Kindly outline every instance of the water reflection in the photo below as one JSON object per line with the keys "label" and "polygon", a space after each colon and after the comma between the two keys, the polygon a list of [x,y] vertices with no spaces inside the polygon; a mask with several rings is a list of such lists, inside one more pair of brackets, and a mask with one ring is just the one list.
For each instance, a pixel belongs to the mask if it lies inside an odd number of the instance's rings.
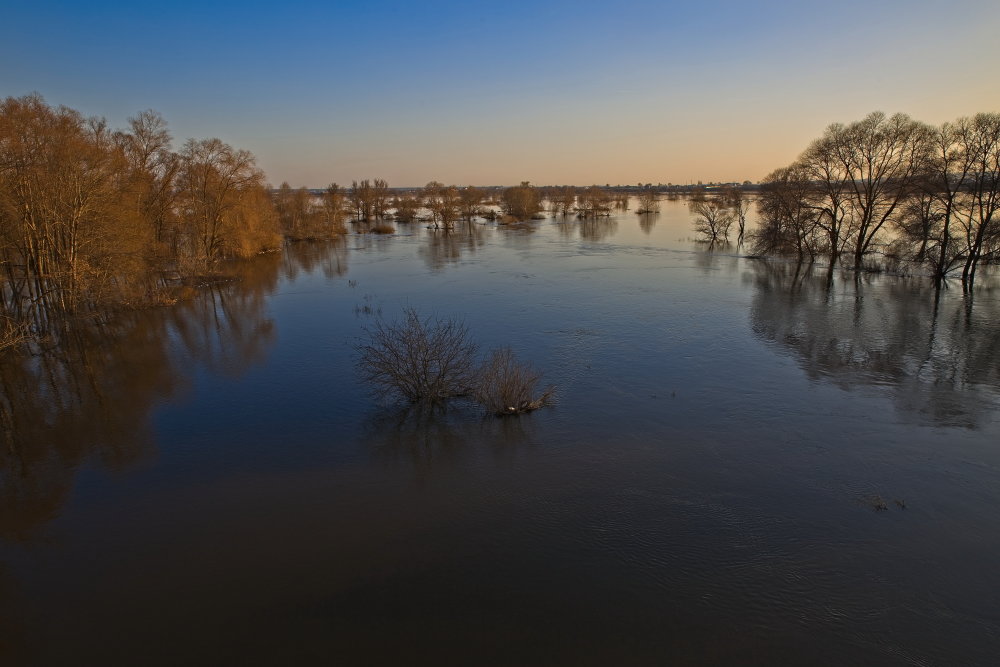
{"label": "water reflection", "polygon": [[282,262],[281,272],[283,277],[290,281],[294,281],[301,273],[313,273],[318,267],[326,278],[333,278],[345,275],[348,270],[348,260],[347,243],[343,237],[321,242],[293,243],[287,245],[284,252],[280,255]]}
{"label": "water reflection", "polygon": [[972,308],[971,295],[936,290],[925,280],[841,273],[802,264],[754,261],[746,278],[756,287],[750,312],[754,334],[793,355],[810,377],[830,382],[847,391],[863,385],[883,387],[892,393],[899,411],[922,422],[976,429],[996,407],[1000,378],[1000,329],[995,324],[998,315],[995,300],[986,300]]}
{"label": "water reflection", "polygon": [[595,243],[604,241],[615,234],[618,229],[618,221],[616,217],[598,217],[596,218],[588,218],[579,220],[579,232],[581,240]]}
{"label": "water reflection", "polygon": [[646,212],[638,215],[640,228],[647,235],[651,234],[656,225],[659,216],[659,212]]}
{"label": "water reflection", "polygon": [[156,447],[149,419],[155,404],[177,396],[189,386],[195,369],[202,366],[232,377],[264,359],[275,338],[275,323],[266,315],[265,298],[277,285],[279,268],[289,264],[276,254],[236,266],[234,280],[205,287],[195,298],[170,308],[122,314],[111,323],[96,327],[71,326],[52,349],[37,350],[29,357],[5,356],[0,369],[0,538],[18,542],[32,542],[39,528],[57,517],[69,497],[79,468],[90,461],[110,470],[121,470],[153,454]]}
{"label": "water reflection", "polygon": [[367,422],[362,441],[376,459],[386,464],[411,466],[419,472],[425,472],[436,466],[452,464],[484,448],[492,452],[494,458],[510,458],[518,448],[530,441],[531,416],[500,419],[483,415],[481,410],[470,407],[453,406],[447,409],[416,405],[398,408],[384,408],[374,413]]}
{"label": "water reflection", "polygon": [[483,225],[472,223],[461,223],[454,228],[434,230],[427,234],[425,244],[419,248],[419,253],[430,270],[436,272],[441,270],[448,265],[457,263],[462,259],[463,255],[475,253],[486,242],[488,233],[487,228]]}
{"label": "water reflection", "polygon": [[115,331],[92,332],[76,331],[63,337],[61,349],[24,359],[6,358],[0,367],[0,412],[3,423],[3,445],[0,449],[0,537],[19,542],[31,541],[39,527],[57,516],[72,490],[76,468],[87,459],[96,460],[109,469],[121,469],[151,453],[152,439],[146,416],[154,402],[177,391],[182,383],[168,364],[162,330],[147,324],[146,318],[139,317],[118,324]]}

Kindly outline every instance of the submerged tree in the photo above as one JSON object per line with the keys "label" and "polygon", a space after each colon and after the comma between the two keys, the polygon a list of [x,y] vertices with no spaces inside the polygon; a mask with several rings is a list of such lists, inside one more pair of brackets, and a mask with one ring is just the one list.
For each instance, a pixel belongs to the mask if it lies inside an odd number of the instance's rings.
{"label": "submerged tree", "polygon": [[404,311],[402,322],[387,322],[380,317],[367,332],[370,339],[357,345],[359,374],[382,397],[398,396],[412,403],[439,403],[449,398],[469,394],[475,378],[475,357],[477,346],[470,340],[466,325],[456,320],[423,318],[411,307]]}
{"label": "submerged tree", "polygon": [[454,186],[446,186],[442,183],[435,181],[431,181],[423,188],[422,197],[424,205],[430,212],[435,228],[441,227],[449,230],[459,217],[462,202],[458,188]]}
{"label": "submerged tree", "polygon": [[651,184],[647,184],[641,187],[638,199],[638,207],[636,212],[639,214],[654,213],[659,211],[658,194],[655,188]]}
{"label": "submerged tree", "polygon": [[5,273],[4,307],[18,319],[33,317],[43,319],[54,311],[71,312],[102,298],[115,284],[116,264],[139,257],[153,229],[142,227],[120,188],[128,166],[102,119],[88,119],[67,107],[50,108],[39,95],[22,98],[7,98],[0,107],[0,245]]}
{"label": "submerged tree", "polygon": [[729,186],[724,189],[722,193],[722,199],[731,211],[734,222],[737,226],[738,236],[738,245],[742,245],[746,234],[746,219],[751,207],[751,202],[749,198],[745,196],[742,189],[738,186]]}
{"label": "submerged tree", "polygon": [[217,138],[203,140],[189,140],[180,153],[181,164],[178,177],[180,217],[189,257],[208,266],[225,257],[246,257],[277,246],[279,242],[278,221],[264,185],[264,173],[257,168],[254,156],[248,151],[235,149]]}
{"label": "submerged tree", "polygon": [[995,259],[1000,249],[1000,189],[1000,113],[982,113],[974,117],[967,149],[972,157],[966,205],[960,220],[966,247],[966,260],[962,273],[963,282],[973,285],[978,265],[983,260]]}
{"label": "submerged tree", "polygon": [[577,199],[577,209],[578,217],[583,218],[587,218],[606,217],[610,216],[612,207],[612,198],[608,191],[596,185],[592,185],[578,194]]}
{"label": "submerged tree", "polygon": [[481,190],[473,186],[468,186],[459,190],[460,208],[460,216],[467,222],[471,223],[474,218],[482,215],[483,211],[483,202],[485,198],[485,193]]}
{"label": "submerged tree", "polygon": [[469,397],[480,404],[489,412],[498,416],[518,414],[535,410],[547,404],[553,392],[552,386],[538,394],[537,389],[541,376],[528,365],[517,361],[509,347],[504,347],[493,351],[482,366],[476,368],[475,359],[477,347],[471,340],[464,324],[454,319],[422,318],[413,308],[406,308],[401,322],[387,322],[379,316],[372,328],[366,330],[369,339],[354,346],[358,356],[357,367],[362,378],[373,387],[374,393],[383,398],[399,397],[413,404],[439,405],[452,398]]}
{"label": "submerged tree", "polygon": [[695,230],[701,236],[703,240],[713,244],[728,241],[729,230],[733,222],[733,216],[723,202],[717,199],[691,202],[691,210],[696,214],[695,225]]}
{"label": "submerged tree", "polygon": [[523,181],[520,185],[503,189],[501,207],[505,214],[519,221],[532,219],[535,215],[542,211],[541,198],[538,190],[527,181]]}
{"label": "submerged tree", "polygon": [[825,238],[819,222],[824,212],[812,204],[812,185],[800,164],[775,170],[763,180],[758,205],[761,221],[758,227],[751,235],[752,250],[758,255],[777,254],[795,254],[801,260],[807,258],[813,260],[822,249]]}

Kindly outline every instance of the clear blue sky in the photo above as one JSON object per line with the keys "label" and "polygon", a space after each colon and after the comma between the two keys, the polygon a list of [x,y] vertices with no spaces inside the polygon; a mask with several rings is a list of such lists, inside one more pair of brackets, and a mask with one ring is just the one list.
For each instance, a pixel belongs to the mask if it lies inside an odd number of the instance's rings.
{"label": "clear blue sky", "polygon": [[254,152],[271,181],[313,186],[381,176],[394,185],[421,185],[432,179],[457,184],[674,182],[757,179],[791,160],[831,122],[850,122],[873,110],[900,111],[934,124],[982,111],[1000,111],[1000,2],[972,0],[942,2],[851,0],[829,3],[779,1],[694,3],[557,1],[488,3],[438,2],[219,3],[60,2],[5,0],[0,28],[0,97],[40,92],[47,101],[105,117],[117,128],[140,109],[153,108],[166,116],[178,147],[187,137],[215,137]]}

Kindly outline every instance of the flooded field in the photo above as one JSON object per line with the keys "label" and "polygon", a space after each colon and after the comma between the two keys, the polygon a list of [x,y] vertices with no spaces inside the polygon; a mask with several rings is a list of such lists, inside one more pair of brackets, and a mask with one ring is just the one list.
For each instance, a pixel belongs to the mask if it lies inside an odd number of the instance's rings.
{"label": "flooded field", "polygon": [[[98,342],[80,334],[60,356],[2,368],[13,446],[0,453],[0,662],[7,664],[772,664],[988,665],[1000,654],[1000,292],[986,275],[972,297],[955,285],[936,293],[927,279],[863,274],[749,258],[734,246],[710,250],[694,242],[685,201],[666,201],[656,216],[624,212],[605,220],[550,219],[519,225],[479,224],[450,233],[401,224],[394,235],[350,234],[342,245],[296,245],[251,264],[240,282],[215,286],[190,303],[126,316]],[[426,315],[461,318],[482,350],[506,344],[557,387],[555,404],[527,416],[497,419],[461,402],[436,413],[376,402],[358,377],[353,346],[379,316],[391,321],[412,307]]]}

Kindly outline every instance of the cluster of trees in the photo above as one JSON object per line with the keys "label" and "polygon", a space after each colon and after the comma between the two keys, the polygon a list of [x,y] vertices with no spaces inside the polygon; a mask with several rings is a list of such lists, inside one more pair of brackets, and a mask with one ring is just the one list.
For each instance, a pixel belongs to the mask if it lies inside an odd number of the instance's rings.
{"label": "cluster of trees", "polygon": [[761,253],[791,253],[809,259],[825,255],[832,263],[847,256],[855,268],[863,268],[869,255],[878,252],[892,259],[908,260],[927,266],[938,281],[960,269],[963,282],[972,285],[978,265],[1000,258],[1000,219],[996,216],[1000,200],[1000,114],[984,113],[933,128],[902,114],[890,116],[876,112],[855,123],[831,125],[796,161],[771,173],[762,183],[759,204],[761,224],[754,236],[754,251]]}
{"label": "cluster of trees", "polygon": [[[288,182],[284,182],[272,196],[281,229],[288,240],[319,240],[337,236],[346,232],[345,226],[347,198],[341,188],[336,183],[332,184],[318,197],[306,188],[292,189]],[[351,189],[352,207],[354,207],[354,188]]]}
{"label": "cluster of trees", "polygon": [[164,298],[166,286],[181,277],[204,275],[222,258],[250,256],[280,246],[280,223],[262,174],[250,152],[233,148],[217,139],[188,140],[179,151],[173,151],[166,123],[158,113],[147,110],[130,119],[128,128],[114,132],[102,118],[87,118],[67,107],[52,107],[36,94],[0,102],[0,314],[6,331],[50,330],[57,316]]}
{"label": "cluster of trees", "polygon": [[353,220],[359,222],[379,221],[390,219],[404,223],[420,220],[431,222],[435,228],[451,229],[458,222],[470,223],[476,218],[495,219],[502,215],[505,222],[521,221],[535,218],[543,209],[541,191],[526,181],[519,185],[492,192],[473,186],[460,187],[433,180],[417,191],[399,192],[390,196],[388,187],[384,180],[376,179],[370,183],[366,180],[353,185],[348,195],[351,202]]}

